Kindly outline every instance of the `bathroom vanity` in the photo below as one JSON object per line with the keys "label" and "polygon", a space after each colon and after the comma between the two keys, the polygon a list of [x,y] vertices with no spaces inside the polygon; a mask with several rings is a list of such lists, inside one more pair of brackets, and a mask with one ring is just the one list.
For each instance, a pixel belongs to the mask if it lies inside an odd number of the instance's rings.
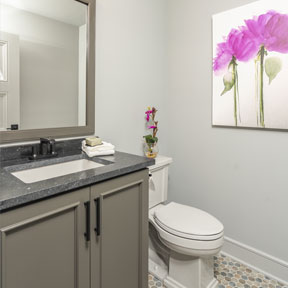
{"label": "bathroom vanity", "polygon": [[[0,143],[10,143],[36,140],[42,138],[42,148],[29,145],[0,148],[0,288],[147,288],[148,272],[148,172],[147,166],[154,165],[154,160],[124,153],[117,152],[114,156],[89,158],[81,152],[81,139],[58,142],[48,141],[45,137],[61,138],[95,134],[95,27],[96,0],[20,1],[21,5],[8,0],[0,4],[1,15],[6,19],[1,27],[0,36],[2,61],[0,65],[0,111]],[[52,159],[42,159],[37,156],[37,151],[42,151],[42,155],[47,154],[44,145],[51,145]],[[19,68],[21,54],[21,72]]]}
{"label": "bathroom vanity", "polygon": [[[124,153],[116,152],[115,156],[108,156],[95,159],[89,159],[105,164],[101,167],[28,184],[23,182],[12,175],[12,171],[19,169],[26,169],[28,165],[31,170],[31,161],[27,164],[24,159],[1,161],[0,178],[1,182],[0,201],[0,288],[17,288],[21,287],[38,288],[69,288],[73,287],[84,288],[110,288],[114,287],[141,288],[147,287],[148,239],[148,171],[147,166],[154,164],[154,160]],[[68,161],[87,157],[79,151],[77,155],[58,157],[52,161]],[[33,165],[39,168],[42,161],[35,161]]]}

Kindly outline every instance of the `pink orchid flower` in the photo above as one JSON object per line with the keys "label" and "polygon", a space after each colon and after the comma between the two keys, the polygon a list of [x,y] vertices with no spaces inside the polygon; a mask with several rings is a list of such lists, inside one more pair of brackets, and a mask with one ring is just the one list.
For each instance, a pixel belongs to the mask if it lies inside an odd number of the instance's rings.
{"label": "pink orchid flower", "polygon": [[154,113],[153,112],[152,110],[148,110],[144,113],[146,114],[146,119],[148,123],[150,119],[150,114]]}
{"label": "pink orchid flower", "polygon": [[148,129],[155,129],[157,127],[155,126],[148,126]]}

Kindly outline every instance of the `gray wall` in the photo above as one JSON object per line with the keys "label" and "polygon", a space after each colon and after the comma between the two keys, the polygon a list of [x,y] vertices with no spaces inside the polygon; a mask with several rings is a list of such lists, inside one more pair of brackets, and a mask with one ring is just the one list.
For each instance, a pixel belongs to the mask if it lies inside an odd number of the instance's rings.
{"label": "gray wall", "polygon": [[109,141],[113,142],[119,150],[142,155],[142,136],[146,135],[144,114],[147,106],[154,106],[158,108],[157,118],[159,122],[159,145],[162,153],[166,153],[167,143],[164,132],[165,120],[166,78],[167,65],[166,48],[167,43],[166,32],[166,13],[164,0],[97,0],[96,15],[96,134]]}
{"label": "gray wall", "polygon": [[287,172],[288,154],[287,150],[288,144],[287,132],[249,130],[245,129],[211,128],[212,70],[212,47],[211,18],[213,14],[252,2],[245,0],[222,0],[218,1],[202,0],[179,0],[175,1],[169,0],[168,22],[169,38],[168,44],[169,74],[168,80],[169,94],[168,100],[169,114],[173,110],[178,111],[173,119],[169,118],[169,128],[175,135],[169,142],[169,153],[175,160],[171,168],[169,199],[205,209],[216,216],[224,223],[226,236],[286,261],[288,260],[288,231],[287,227],[288,211],[288,181]]}
{"label": "gray wall", "polygon": [[288,260],[288,231],[287,227],[288,211],[288,181],[287,172],[288,154],[287,150],[288,142],[287,132],[265,131],[225,128],[211,128],[212,91],[212,27],[211,18],[213,14],[252,2],[247,0],[222,0],[216,1],[200,0],[136,1],[98,0],[97,5],[97,19],[96,134],[114,143],[118,150],[141,154],[141,139],[145,132],[142,113],[147,105],[154,105],[159,108],[160,132],[160,153],[174,157],[170,173],[169,199],[204,209],[218,217],[224,223],[226,236],[286,261]]}

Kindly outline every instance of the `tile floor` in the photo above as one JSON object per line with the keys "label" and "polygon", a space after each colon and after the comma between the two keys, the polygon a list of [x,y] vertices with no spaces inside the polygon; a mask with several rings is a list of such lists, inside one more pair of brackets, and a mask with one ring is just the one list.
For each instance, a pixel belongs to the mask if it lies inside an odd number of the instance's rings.
{"label": "tile floor", "polygon": [[[277,281],[266,276],[238,262],[222,254],[214,256],[215,276],[219,282],[218,288],[236,288],[240,287],[249,288],[288,288],[288,286],[285,286]],[[155,277],[153,275],[149,275],[149,279],[148,288],[164,288],[161,282]]]}

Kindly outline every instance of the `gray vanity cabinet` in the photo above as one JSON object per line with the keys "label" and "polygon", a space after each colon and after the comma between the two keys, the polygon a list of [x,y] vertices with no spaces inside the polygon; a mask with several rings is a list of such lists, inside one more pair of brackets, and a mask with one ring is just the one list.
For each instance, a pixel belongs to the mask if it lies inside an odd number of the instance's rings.
{"label": "gray vanity cabinet", "polygon": [[85,233],[85,207],[84,203],[89,200],[90,193],[89,188],[85,188],[59,196],[41,201],[0,214],[0,273],[0,288],[55,288],[89,288],[89,246],[82,235]]}
{"label": "gray vanity cabinet", "polygon": [[37,202],[0,214],[0,288],[142,288],[147,288],[148,274],[148,189],[148,170],[143,170],[102,182],[92,186],[67,193]]}
{"label": "gray vanity cabinet", "polygon": [[91,204],[93,208],[91,211],[91,221],[93,232],[91,235],[91,288],[112,288],[116,287],[131,288],[147,288],[148,278],[148,173],[146,169],[138,172],[95,185],[91,187]]}

